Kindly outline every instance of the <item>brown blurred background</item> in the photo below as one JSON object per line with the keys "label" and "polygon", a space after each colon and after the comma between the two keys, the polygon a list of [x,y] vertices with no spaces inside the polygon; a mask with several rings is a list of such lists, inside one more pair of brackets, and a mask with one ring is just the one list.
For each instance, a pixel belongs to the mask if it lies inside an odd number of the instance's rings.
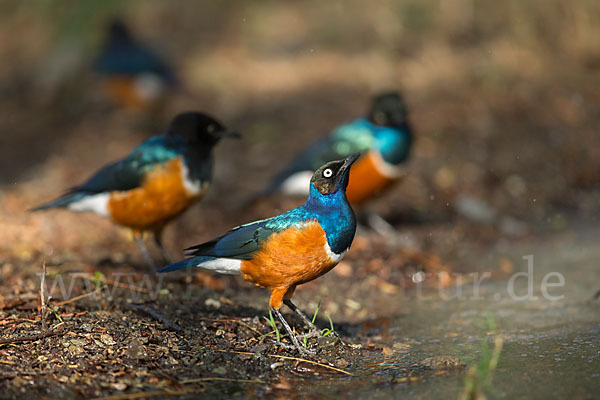
{"label": "brown blurred background", "polygon": [[[110,257],[115,248],[125,249],[123,231],[98,217],[60,212],[30,215],[25,210],[80,182],[105,163],[123,156],[142,140],[161,131],[172,115],[187,108],[209,112],[244,135],[243,141],[222,143],[217,150],[215,183],[209,196],[166,233],[168,247],[178,250],[239,223],[273,214],[288,205],[278,203],[253,210],[238,209],[244,198],[274,175],[296,152],[337,125],[364,114],[371,96],[379,90],[400,89],[406,96],[417,138],[407,181],[372,205],[399,227],[418,221],[420,225],[475,219],[468,209],[490,210],[499,223],[488,230],[488,240],[572,227],[580,219],[596,220],[600,207],[600,3],[594,0],[523,0],[301,1],[37,1],[0,1],[0,226],[0,251],[8,258],[79,254]],[[137,37],[166,57],[178,74],[184,88],[173,95],[160,113],[135,113],[101,104],[91,64],[105,37],[106,23],[116,15],[124,20]]]}

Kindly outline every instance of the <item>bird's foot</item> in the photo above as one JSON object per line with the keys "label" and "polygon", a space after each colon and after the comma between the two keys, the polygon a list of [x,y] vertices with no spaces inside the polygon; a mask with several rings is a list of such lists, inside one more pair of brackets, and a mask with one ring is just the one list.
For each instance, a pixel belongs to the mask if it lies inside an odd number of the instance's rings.
{"label": "bird's foot", "polygon": [[298,350],[300,354],[312,356],[316,355],[316,351],[315,350],[311,350],[305,347],[304,347],[301,346],[296,349]]}
{"label": "bird's foot", "polygon": [[298,338],[302,339],[306,338],[321,337],[323,336],[320,330],[316,329],[313,329],[309,332],[301,335],[297,335]]}
{"label": "bird's foot", "polygon": [[334,330],[326,329],[320,329],[315,325],[312,323],[307,323],[307,324],[310,328],[310,332],[301,335],[297,335],[298,337],[303,339],[304,338],[322,337],[333,336],[337,338],[340,338],[339,334]]}
{"label": "bird's foot", "polygon": [[308,349],[308,348],[302,345],[298,339],[302,339],[304,337],[297,335],[292,339],[292,343],[290,344],[279,341],[275,342],[276,345],[287,350],[297,350],[300,354],[305,355],[316,355],[316,351]]}
{"label": "bird's foot", "polygon": [[311,321],[307,319],[303,322],[305,322],[308,327],[309,327],[311,331],[315,331],[320,332],[319,328]]}
{"label": "bird's foot", "polygon": [[298,352],[303,355],[316,355],[316,351],[314,350],[312,350],[307,347],[303,346],[300,344],[299,344],[295,346],[295,347]]}
{"label": "bird's foot", "polygon": [[277,316],[284,327],[292,343],[294,348],[301,354],[306,355],[313,355],[317,352],[310,350],[306,347],[301,345],[298,337],[290,327],[283,317],[278,309],[271,307],[271,311]]}

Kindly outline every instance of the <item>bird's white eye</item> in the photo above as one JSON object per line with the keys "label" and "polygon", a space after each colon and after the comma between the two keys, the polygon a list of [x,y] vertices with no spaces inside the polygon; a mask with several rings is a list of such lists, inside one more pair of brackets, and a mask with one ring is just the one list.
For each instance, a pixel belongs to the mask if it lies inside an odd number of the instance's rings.
{"label": "bird's white eye", "polygon": [[329,178],[333,175],[333,171],[330,169],[328,168],[323,171],[323,175],[325,178]]}

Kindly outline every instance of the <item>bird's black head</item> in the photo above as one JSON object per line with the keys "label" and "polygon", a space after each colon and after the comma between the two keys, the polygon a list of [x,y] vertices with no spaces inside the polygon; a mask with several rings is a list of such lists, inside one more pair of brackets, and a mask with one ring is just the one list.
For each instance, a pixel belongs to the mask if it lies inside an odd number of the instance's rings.
{"label": "bird's black head", "polygon": [[185,143],[191,145],[196,145],[200,144],[207,145],[211,147],[217,144],[223,137],[241,137],[238,133],[231,131],[226,128],[219,122],[213,118],[205,114],[197,112],[184,112],[176,116],[171,122],[167,130],[167,135],[169,136],[182,138]]}
{"label": "bird's black head", "polygon": [[116,18],[111,21],[109,25],[108,32],[109,41],[115,43],[124,43],[133,41],[132,35],[130,31],[122,20]]}
{"label": "bird's black head", "polygon": [[374,97],[368,114],[368,118],[372,123],[383,126],[394,127],[401,127],[407,124],[407,109],[403,97],[397,92],[385,92]]}
{"label": "bird's black head", "polygon": [[348,184],[348,178],[351,166],[359,157],[361,153],[356,153],[344,159],[330,162],[322,166],[316,171],[311,179],[311,184],[323,195],[333,194],[339,190],[345,190]]}

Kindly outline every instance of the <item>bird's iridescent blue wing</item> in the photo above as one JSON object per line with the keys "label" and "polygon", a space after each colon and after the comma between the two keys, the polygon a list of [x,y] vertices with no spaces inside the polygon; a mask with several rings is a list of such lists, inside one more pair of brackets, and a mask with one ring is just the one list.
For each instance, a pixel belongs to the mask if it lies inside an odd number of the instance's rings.
{"label": "bird's iridescent blue wing", "polygon": [[188,256],[202,256],[219,257],[241,259],[251,259],[254,253],[260,250],[261,246],[272,234],[283,231],[291,226],[296,226],[300,227],[304,222],[311,219],[311,215],[303,207],[299,207],[278,216],[263,220],[239,226],[231,230],[224,235],[202,244],[188,248]]}
{"label": "bird's iridescent blue wing", "polygon": [[96,193],[111,191],[123,191],[132,189],[140,186],[143,182],[146,173],[158,165],[162,164],[177,156],[181,155],[179,151],[173,144],[168,142],[166,137],[153,137],[144,142],[130,153],[130,155],[123,159],[105,166],[97,172],[86,182],[71,189],[69,193],[79,192]]}
{"label": "bird's iridescent blue wing", "polygon": [[101,74],[110,75],[115,75],[134,76],[146,73],[156,74],[170,83],[176,83],[175,75],[167,63],[152,50],[139,43],[128,41],[115,41],[117,42],[108,43],[94,63],[94,69]]}
{"label": "bird's iridescent blue wing", "polygon": [[269,236],[276,232],[274,229],[264,227],[264,223],[259,222],[238,227],[231,230],[224,235],[202,244],[188,248],[187,256],[204,256],[243,259],[250,259],[254,253],[260,249],[261,243],[268,239]]}

